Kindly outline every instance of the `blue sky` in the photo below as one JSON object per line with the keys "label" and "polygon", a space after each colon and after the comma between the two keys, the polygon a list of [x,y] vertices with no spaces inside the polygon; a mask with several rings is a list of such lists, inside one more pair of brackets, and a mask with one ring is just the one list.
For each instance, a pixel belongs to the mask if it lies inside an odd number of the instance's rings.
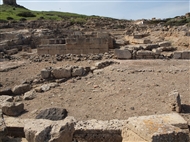
{"label": "blue sky", "polygon": [[17,0],[17,4],[23,5],[24,6],[29,9],[33,10],[42,11],[59,11],[76,13],[88,15],[96,15],[109,17],[123,19],[150,19],[154,17],[164,19],[162,18],[166,18],[173,17],[183,15],[188,12],[190,11],[190,4],[189,0]]}

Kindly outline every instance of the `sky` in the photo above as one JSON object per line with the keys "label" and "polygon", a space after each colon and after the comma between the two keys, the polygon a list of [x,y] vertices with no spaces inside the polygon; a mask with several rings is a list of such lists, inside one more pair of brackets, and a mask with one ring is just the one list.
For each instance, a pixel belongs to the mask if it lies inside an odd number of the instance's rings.
{"label": "sky", "polygon": [[[17,4],[21,5],[31,10],[42,11],[59,11],[75,13],[89,15],[95,15],[115,18],[120,19],[131,19],[135,20],[140,19],[152,19],[153,17],[158,18],[164,19],[165,18],[172,18],[172,17],[184,15],[186,13],[190,12],[190,0],[17,0]],[[1,0],[1,4],[2,4],[2,0]]]}

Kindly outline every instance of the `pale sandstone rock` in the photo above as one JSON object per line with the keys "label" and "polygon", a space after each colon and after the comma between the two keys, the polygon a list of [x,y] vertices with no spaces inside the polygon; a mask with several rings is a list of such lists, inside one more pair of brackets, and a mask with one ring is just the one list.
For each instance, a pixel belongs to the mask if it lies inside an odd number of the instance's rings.
{"label": "pale sandstone rock", "polygon": [[25,125],[24,128],[25,136],[28,142],[66,142],[72,142],[73,134],[75,130],[74,128],[75,122],[76,120],[72,117],[68,117],[63,120],[59,121],[53,121],[41,119],[28,121]]}
{"label": "pale sandstone rock", "polygon": [[69,67],[65,68],[56,68],[52,70],[52,74],[56,79],[67,78],[71,77],[71,68]]}
{"label": "pale sandstone rock", "polygon": [[12,91],[14,94],[19,95],[23,94],[31,89],[30,85],[28,84],[20,84],[22,85],[18,85],[13,88]]}

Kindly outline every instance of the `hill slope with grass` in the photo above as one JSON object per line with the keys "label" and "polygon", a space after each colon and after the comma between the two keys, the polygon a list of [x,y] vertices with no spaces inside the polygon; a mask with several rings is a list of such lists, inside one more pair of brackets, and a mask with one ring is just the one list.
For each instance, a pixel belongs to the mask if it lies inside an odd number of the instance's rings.
{"label": "hill slope with grass", "polygon": [[[18,5],[19,6],[15,6],[3,4],[4,5],[0,5],[0,22],[17,21],[24,21],[43,20],[51,20],[56,21],[63,20],[68,21],[75,24],[75,23],[80,24],[85,24],[89,18],[100,18],[99,20],[97,21],[101,20],[102,17],[99,17],[101,16],[90,16],[73,13],[64,12],[52,11],[33,11],[25,8],[25,7]],[[155,24],[162,23],[163,25],[180,26],[186,24],[190,25],[190,13],[186,13],[188,14],[181,16],[177,16],[173,18],[161,19],[157,19],[147,20],[147,23],[150,24],[157,25]],[[118,20],[116,19],[105,17],[103,17],[103,19],[104,18],[108,19],[107,23],[111,22],[114,20]],[[124,20],[127,21],[129,20]]]}
{"label": "hill slope with grass", "polygon": [[62,12],[50,11],[35,11],[29,10],[23,7],[16,7],[9,5],[0,5],[0,18],[1,22],[3,20],[7,21],[12,20],[20,21],[18,20],[36,20],[40,19],[49,20],[60,20],[64,19],[73,18],[78,21],[81,22],[85,21],[86,15],[82,15],[73,13]]}

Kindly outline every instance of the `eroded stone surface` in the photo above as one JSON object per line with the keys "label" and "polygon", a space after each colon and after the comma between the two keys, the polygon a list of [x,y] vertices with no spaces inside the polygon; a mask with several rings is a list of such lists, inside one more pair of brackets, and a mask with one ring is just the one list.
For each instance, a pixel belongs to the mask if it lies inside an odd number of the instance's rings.
{"label": "eroded stone surface", "polygon": [[106,141],[113,142],[120,142],[122,141],[121,132],[123,125],[126,121],[124,120],[115,120],[105,121],[97,120],[93,119],[93,120],[84,121],[80,121],[76,123],[75,129],[74,138],[78,140],[78,141],[91,142],[108,142]]}
{"label": "eroded stone surface", "polygon": [[182,129],[188,129],[188,125],[187,123],[179,114],[175,113],[170,113],[172,114],[154,115],[149,116],[133,117],[129,118],[127,122],[125,127],[124,127],[122,135],[124,139],[128,141],[132,139],[128,136],[128,130],[132,131],[135,133],[144,140],[146,141],[157,142],[188,142],[189,138],[188,133]]}

